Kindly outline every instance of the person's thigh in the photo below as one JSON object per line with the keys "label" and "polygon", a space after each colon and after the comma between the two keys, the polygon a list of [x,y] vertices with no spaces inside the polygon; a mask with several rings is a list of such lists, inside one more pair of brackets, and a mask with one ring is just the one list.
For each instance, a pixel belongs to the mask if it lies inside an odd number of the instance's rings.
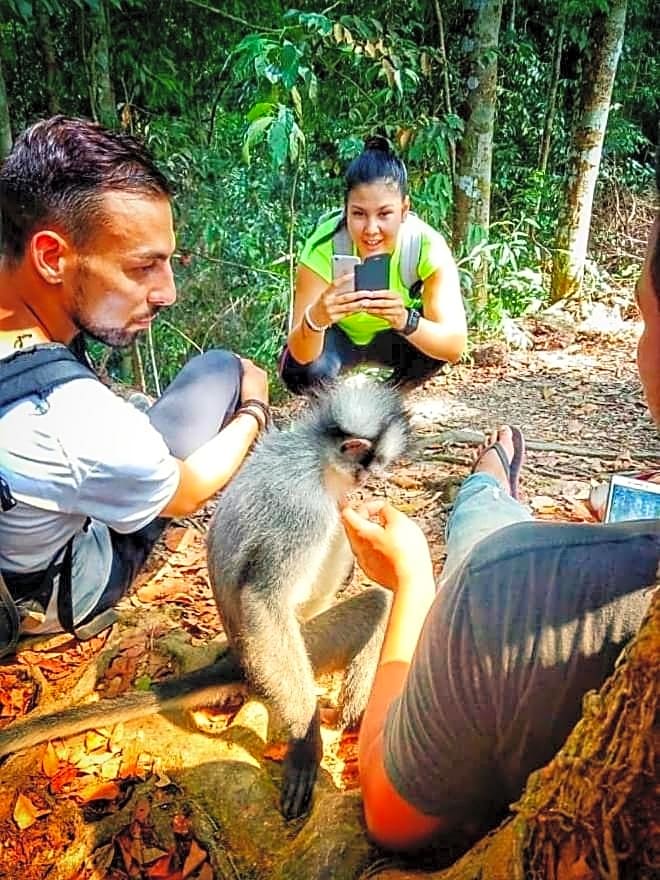
{"label": "person's thigh", "polygon": [[235,413],[241,398],[242,365],[238,356],[226,350],[211,350],[189,360],[147,413],[152,423],[162,435],[172,454],[183,460],[219,432]]}
{"label": "person's thigh", "polygon": [[289,390],[296,394],[336,379],[344,369],[348,369],[361,362],[362,358],[360,351],[339,327],[333,326],[325,332],[323,353],[316,359],[307,364],[301,364],[296,361],[286,346],[281,356],[279,372],[282,380]]}
{"label": "person's thigh", "polygon": [[384,330],[376,335],[365,351],[365,359],[394,369],[389,382],[398,387],[409,388],[419,384],[438,372],[445,362],[434,358],[420,351],[404,336],[392,330]]}
{"label": "person's thigh", "polygon": [[385,733],[386,767],[392,782],[408,801],[429,815],[446,816],[459,822],[501,814],[521,792],[528,774],[550,761],[580,717],[583,693],[601,686],[610,673],[621,650],[635,633],[647,609],[660,560],[660,522],[642,522],[596,526],[555,523],[522,522],[510,525],[484,538],[439,592],[422,632],[402,696],[389,715]]}

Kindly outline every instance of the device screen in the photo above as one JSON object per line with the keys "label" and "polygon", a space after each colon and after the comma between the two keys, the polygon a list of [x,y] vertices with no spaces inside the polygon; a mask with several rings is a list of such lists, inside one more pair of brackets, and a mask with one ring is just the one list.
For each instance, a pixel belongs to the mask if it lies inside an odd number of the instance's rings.
{"label": "device screen", "polygon": [[611,481],[605,517],[606,522],[617,522],[647,519],[660,519],[660,484],[614,475]]}

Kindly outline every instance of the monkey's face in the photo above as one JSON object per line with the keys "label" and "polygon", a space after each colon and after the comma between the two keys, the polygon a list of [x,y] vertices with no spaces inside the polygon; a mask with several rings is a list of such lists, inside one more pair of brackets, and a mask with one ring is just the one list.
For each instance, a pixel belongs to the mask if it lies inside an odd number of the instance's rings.
{"label": "monkey's face", "polygon": [[326,406],[321,407],[319,428],[325,447],[325,467],[334,474],[334,479],[330,478],[332,494],[341,486],[342,493],[351,490],[364,483],[370,474],[379,475],[406,450],[410,436],[409,422],[400,394],[392,389],[374,382],[368,382],[358,386],[342,383],[335,387],[331,393]]}

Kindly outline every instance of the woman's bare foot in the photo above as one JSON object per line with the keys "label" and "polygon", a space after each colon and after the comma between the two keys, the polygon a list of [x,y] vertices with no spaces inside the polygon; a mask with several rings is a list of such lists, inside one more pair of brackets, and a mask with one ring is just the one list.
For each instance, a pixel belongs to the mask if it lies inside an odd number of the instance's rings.
{"label": "woman's bare foot", "polygon": [[511,428],[505,425],[487,435],[485,443],[480,446],[475,455],[474,473],[486,473],[496,478],[507,492],[511,493],[509,474],[505,469],[499,455],[492,447],[497,441],[503,449],[510,464],[515,452]]}

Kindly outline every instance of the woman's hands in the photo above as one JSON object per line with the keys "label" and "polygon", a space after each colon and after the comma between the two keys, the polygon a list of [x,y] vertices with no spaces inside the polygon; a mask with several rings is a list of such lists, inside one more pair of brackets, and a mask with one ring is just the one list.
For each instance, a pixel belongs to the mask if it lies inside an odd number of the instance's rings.
{"label": "woman's hands", "polygon": [[353,291],[354,277],[353,273],[349,273],[336,279],[327,286],[316,300],[309,306],[308,315],[317,326],[331,326],[346,317],[356,312],[366,310],[365,306],[369,295],[369,291]]}
{"label": "woman's hands", "polygon": [[368,297],[364,311],[373,316],[387,321],[391,328],[396,331],[402,331],[406,325],[408,316],[407,309],[400,294],[391,290],[379,290],[377,291],[362,291],[363,295]]}
{"label": "woman's hands", "polygon": [[400,294],[390,290],[373,291],[369,290],[356,291],[352,289],[354,278],[353,272],[340,277],[327,286],[315,302],[310,305],[308,313],[314,324],[324,327],[332,325],[354,313],[361,311],[383,319],[395,330],[403,330],[407,320],[407,312]]}
{"label": "woman's hands", "polygon": [[359,565],[369,578],[396,593],[400,588],[419,582],[425,582],[429,574],[432,581],[432,565],[427,541],[421,529],[407,516],[385,501],[380,500],[362,504],[356,509],[345,507],[341,514],[346,533]]}

